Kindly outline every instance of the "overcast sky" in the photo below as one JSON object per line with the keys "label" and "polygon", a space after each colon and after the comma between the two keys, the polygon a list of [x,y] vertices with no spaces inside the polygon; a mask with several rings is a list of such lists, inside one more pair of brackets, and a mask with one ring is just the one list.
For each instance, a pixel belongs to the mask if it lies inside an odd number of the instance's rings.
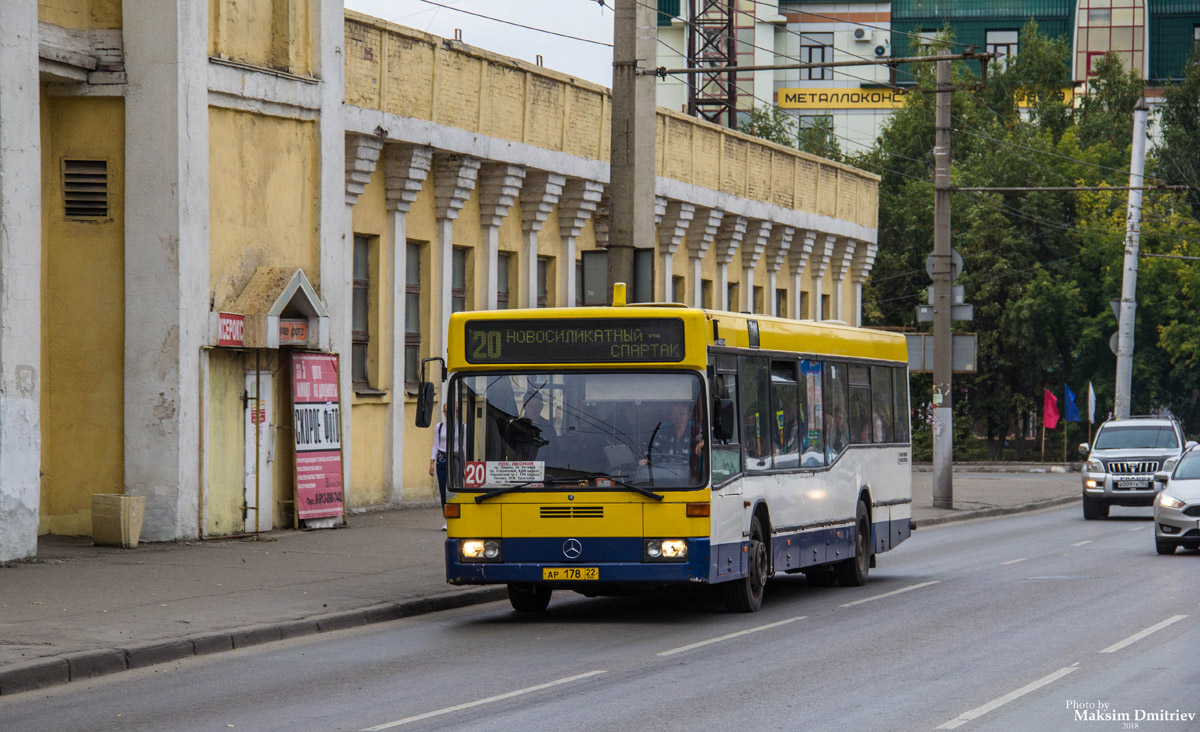
{"label": "overcast sky", "polygon": [[[610,47],[558,37],[492,21],[415,0],[344,0],[347,8],[444,37],[453,38],[456,29],[461,29],[463,41],[473,46],[532,62],[542,54],[544,66],[606,86],[611,86],[612,51]],[[613,14],[610,1],[604,8],[595,0],[435,0],[441,4],[526,25],[612,44]]]}

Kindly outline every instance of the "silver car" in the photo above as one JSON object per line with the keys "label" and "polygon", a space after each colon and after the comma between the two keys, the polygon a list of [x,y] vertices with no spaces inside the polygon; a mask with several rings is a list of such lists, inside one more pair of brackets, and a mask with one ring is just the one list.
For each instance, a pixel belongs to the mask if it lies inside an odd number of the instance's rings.
{"label": "silver car", "polygon": [[1084,517],[1087,521],[1108,517],[1110,506],[1151,506],[1156,494],[1154,475],[1158,472],[1171,470],[1181,454],[1196,443],[1186,443],[1182,430],[1176,421],[1169,418],[1136,416],[1127,419],[1106,421],[1099,429],[1092,445],[1080,444],[1080,450],[1087,458],[1082,470],[1082,504]]}
{"label": "silver car", "polygon": [[1155,475],[1156,484],[1163,487],[1154,501],[1155,544],[1158,554],[1173,554],[1179,545],[1191,550],[1200,549],[1200,450],[1192,449],[1182,456],[1171,472],[1160,472]]}

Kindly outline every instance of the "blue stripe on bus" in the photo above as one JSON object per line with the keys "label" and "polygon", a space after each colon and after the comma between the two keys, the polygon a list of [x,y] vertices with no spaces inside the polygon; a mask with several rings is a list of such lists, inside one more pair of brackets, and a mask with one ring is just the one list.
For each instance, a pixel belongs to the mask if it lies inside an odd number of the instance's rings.
{"label": "blue stripe on bus", "polygon": [[[772,552],[775,572],[779,573],[843,560],[853,556],[857,528],[852,525],[778,535],[772,536]],[[710,566],[709,582],[717,583],[745,577],[748,542],[716,545],[712,550],[713,561]],[[874,523],[872,527],[874,553],[883,553],[911,536],[910,518]]]}
{"label": "blue stripe on bus", "polygon": [[581,537],[582,551],[578,559],[568,560],[562,552],[567,537],[552,538],[502,538],[502,562],[464,562],[459,559],[459,539],[446,539],[445,556],[448,583],[457,584],[486,584],[516,582],[539,582],[543,580],[542,568],[551,567],[599,567],[599,582],[704,582],[709,574],[709,540],[705,538],[688,538],[689,557],[687,562],[642,562],[644,539],[640,537]]}

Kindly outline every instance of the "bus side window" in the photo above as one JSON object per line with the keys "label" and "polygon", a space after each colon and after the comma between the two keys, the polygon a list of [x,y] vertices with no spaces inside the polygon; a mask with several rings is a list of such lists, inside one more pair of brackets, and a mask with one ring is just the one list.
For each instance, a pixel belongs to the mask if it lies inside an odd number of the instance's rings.
{"label": "bus side window", "polygon": [[[711,472],[713,485],[717,486],[741,472],[741,451],[739,437],[740,431],[737,424],[733,424],[732,437],[727,440],[715,440],[710,451],[712,462]],[[736,356],[716,356],[715,361],[715,369],[712,373],[711,391],[713,399],[731,399],[734,404],[735,423],[740,413]]]}
{"label": "bus side window", "polygon": [[801,467],[821,467],[826,463],[823,450],[824,420],[822,410],[822,363],[817,361],[801,361],[800,365],[802,377],[799,420],[801,428]]}
{"label": "bus side window", "polygon": [[893,414],[892,381],[891,368],[883,366],[873,366],[871,370],[872,392],[872,435],[874,443],[893,443]]}
{"label": "bus side window", "polygon": [[849,444],[849,436],[847,418],[847,377],[845,364],[825,361],[823,385],[824,393],[824,422],[826,446],[826,463],[831,464],[833,460]]}
{"label": "bus side window", "polygon": [[894,400],[894,411],[895,441],[908,443],[911,419],[908,402],[909,388],[907,371],[904,367],[893,368]]}
{"label": "bus side window", "polygon": [[771,361],[771,407],[770,424],[771,442],[774,449],[774,468],[797,468],[800,463],[800,433],[798,404],[799,384],[796,374],[796,363],[792,361]]}
{"label": "bus side window", "polygon": [[741,406],[742,422],[742,442],[746,457],[746,467],[747,471],[771,469],[772,465],[772,450],[770,442],[770,428],[769,375],[767,359],[758,357],[742,357],[742,402]]}
{"label": "bus side window", "polygon": [[850,439],[852,444],[871,444],[871,403],[870,372],[867,366],[852,365],[848,368],[849,380],[849,405]]}

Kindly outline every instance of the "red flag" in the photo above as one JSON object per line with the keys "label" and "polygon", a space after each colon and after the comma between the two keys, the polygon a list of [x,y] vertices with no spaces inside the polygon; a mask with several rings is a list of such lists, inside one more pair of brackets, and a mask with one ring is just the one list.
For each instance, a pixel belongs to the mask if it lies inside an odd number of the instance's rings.
{"label": "red flag", "polygon": [[1060,418],[1060,414],[1056,398],[1048,389],[1044,389],[1043,423],[1046,429],[1052,430],[1056,428]]}

